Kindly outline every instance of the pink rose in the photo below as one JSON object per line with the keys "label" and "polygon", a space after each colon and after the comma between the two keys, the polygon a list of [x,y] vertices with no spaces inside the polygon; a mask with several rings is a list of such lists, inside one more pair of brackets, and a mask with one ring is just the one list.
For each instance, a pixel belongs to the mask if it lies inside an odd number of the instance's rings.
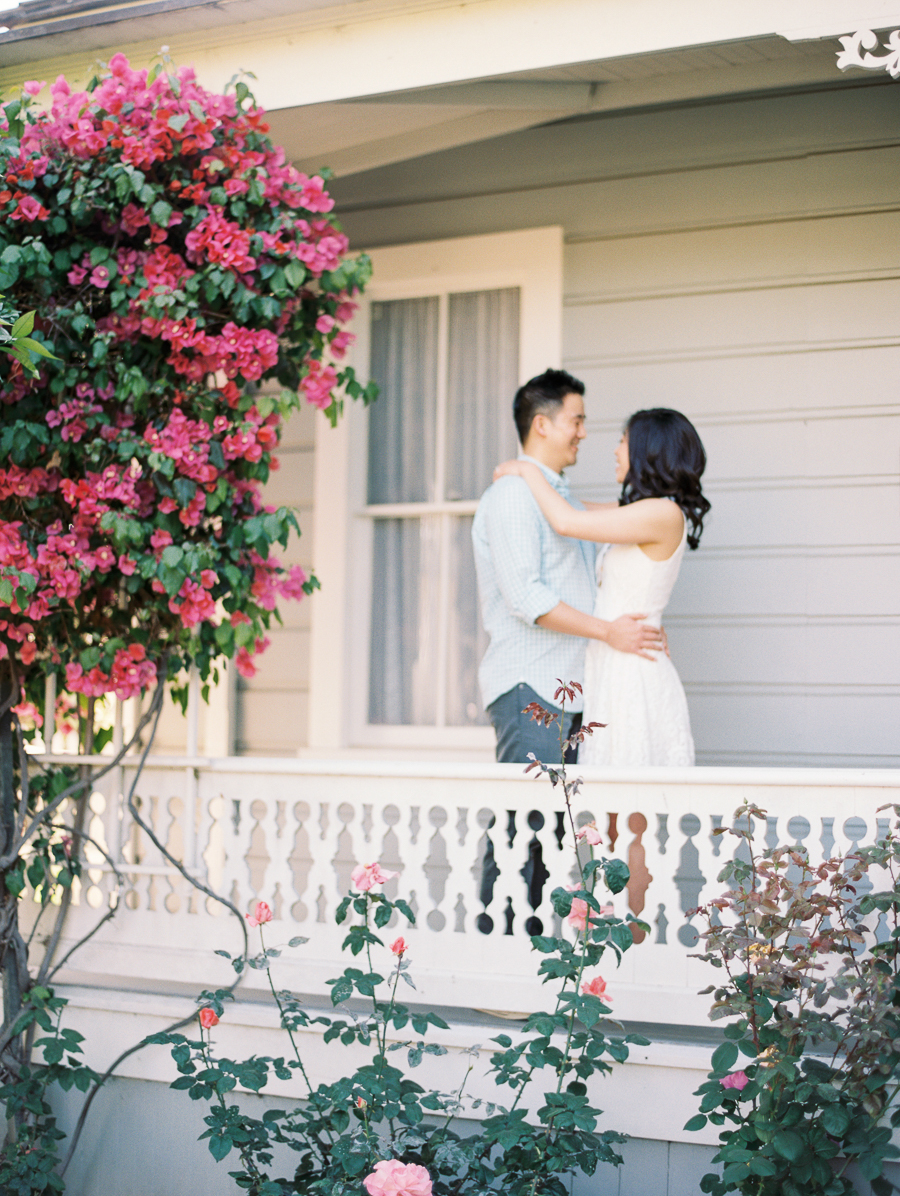
{"label": "pink rose", "polygon": [[586,900],[582,898],[573,898],[570,912],[567,918],[568,923],[574,927],[579,931],[584,931],[587,927],[589,909]]}
{"label": "pink rose", "polygon": [[390,951],[397,956],[401,956],[406,953],[408,949],[408,945],[403,937],[399,936],[390,946]]}
{"label": "pink rose", "polygon": [[252,915],[250,914],[245,915],[250,926],[256,927],[269,922],[273,919],[273,914],[271,909],[265,901],[258,902]]}
{"label": "pink rose", "polygon": [[579,829],[576,833],[576,839],[585,841],[592,846],[596,846],[602,844],[602,834],[598,829],[595,822],[592,822]]}
{"label": "pink rose", "polygon": [[366,892],[370,890],[376,885],[380,885],[397,876],[397,872],[383,870],[377,862],[369,864],[356,866],[351,875],[351,880],[353,884],[360,892]]}
{"label": "pink rose", "polygon": [[740,1091],[749,1083],[749,1079],[743,1069],[725,1076],[721,1081],[722,1088],[734,1089]]}
{"label": "pink rose", "polygon": [[363,1181],[369,1196],[432,1196],[432,1181],[426,1168],[413,1164],[404,1164],[398,1160],[385,1160],[376,1163],[373,1171]]}
{"label": "pink rose", "polygon": [[607,986],[605,981],[601,976],[596,976],[591,981],[582,983],[582,994],[595,996],[605,1003],[610,1003],[612,999],[607,990]]}
{"label": "pink rose", "polygon": [[204,1029],[208,1030],[218,1024],[220,1019],[211,1007],[204,1007],[199,1012],[199,1020],[201,1025]]}

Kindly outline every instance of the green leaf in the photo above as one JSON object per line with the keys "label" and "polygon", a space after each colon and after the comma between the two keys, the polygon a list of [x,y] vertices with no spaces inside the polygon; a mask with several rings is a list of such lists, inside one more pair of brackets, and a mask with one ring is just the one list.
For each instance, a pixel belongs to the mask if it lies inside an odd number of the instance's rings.
{"label": "green leaf", "polygon": [[713,1054],[712,1059],[712,1070],[715,1072],[727,1072],[732,1068],[738,1057],[738,1048],[734,1042],[725,1042],[719,1046]]}
{"label": "green leaf", "polygon": [[17,342],[19,346],[42,357],[54,360],[60,360],[41,343],[30,337],[20,337]]}
{"label": "green leaf", "polygon": [[839,1104],[828,1104],[822,1112],[820,1121],[822,1126],[829,1135],[838,1138],[842,1137],[850,1126],[851,1114],[845,1107]]}
{"label": "green leaf", "polygon": [[346,976],[343,976],[333,982],[331,998],[334,1007],[351,997],[353,992],[353,980]]}
{"label": "green leaf", "polygon": [[233,1144],[231,1138],[224,1135],[212,1135],[209,1140],[209,1148],[210,1152],[217,1161],[221,1161],[230,1153]]}
{"label": "green leaf", "polygon": [[555,913],[561,918],[567,917],[571,911],[572,903],[572,893],[560,887],[553,890],[551,894],[551,902]]}
{"label": "green leaf", "polygon": [[604,862],[604,874],[608,888],[614,895],[625,889],[630,876],[629,869],[623,860],[612,859]]}
{"label": "green leaf", "polygon": [[796,1162],[804,1155],[805,1145],[800,1135],[790,1130],[779,1130],[773,1135],[772,1142],[773,1148],[777,1154],[791,1162]]}
{"label": "green leaf", "polygon": [[683,1126],[684,1131],[694,1132],[703,1129],[707,1123],[707,1117],[702,1114],[697,1114],[688,1120],[688,1122]]}
{"label": "green leaf", "polygon": [[168,227],[168,224],[173,211],[172,206],[163,200],[158,200],[152,204],[150,211],[150,216],[153,222],[157,225],[164,228]]}
{"label": "green leaf", "polygon": [[29,337],[34,328],[35,318],[35,312],[32,311],[20,316],[11,327],[11,336],[14,338]]}

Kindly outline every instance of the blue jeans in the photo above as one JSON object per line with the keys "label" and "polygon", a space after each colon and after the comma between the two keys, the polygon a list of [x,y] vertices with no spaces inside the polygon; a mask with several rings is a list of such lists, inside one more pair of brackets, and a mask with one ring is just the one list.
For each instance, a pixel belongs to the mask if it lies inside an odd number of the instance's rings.
{"label": "blue jeans", "polygon": [[[548,727],[533,721],[529,714],[522,713],[525,707],[535,701],[551,713],[559,715],[561,710],[543,699],[527,684],[519,683],[512,689],[503,694],[487,707],[487,713],[494,728],[497,740],[496,757],[497,762],[529,763],[528,754],[532,753],[543,763],[560,764],[559,723],[555,722]],[[582,714],[565,714],[563,730],[566,739],[581,726]],[[566,751],[565,763],[571,764],[577,761],[577,748]]]}

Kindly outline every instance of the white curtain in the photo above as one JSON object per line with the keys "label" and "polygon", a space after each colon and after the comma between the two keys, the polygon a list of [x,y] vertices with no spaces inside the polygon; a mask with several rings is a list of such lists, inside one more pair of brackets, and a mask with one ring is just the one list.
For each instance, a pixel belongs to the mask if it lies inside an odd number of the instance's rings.
{"label": "white curtain", "polygon": [[374,303],[371,310],[371,375],[379,384],[380,396],[369,412],[368,503],[421,502],[434,501],[438,324],[439,301],[437,297]]}
{"label": "white curtain", "polygon": [[[436,494],[438,427],[438,359],[439,299],[435,297],[375,303],[372,308],[371,375],[378,383],[381,395],[370,411],[368,495],[369,504],[477,499],[490,483],[494,464],[516,453],[511,408],[518,372],[519,291],[512,289],[449,295],[445,432],[445,494]],[[429,515],[425,507],[420,518],[374,518],[369,700],[369,723],[392,725],[471,725],[485,723],[477,687],[477,667],[487,644],[480,621],[471,542],[471,516]],[[445,635],[440,635],[441,576],[447,587]],[[446,693],[438,694],[439,676],[446,675]]]}
{"label": "white curtain", "polygon": [[512,416],[512,404],[518,380],[519,334],[519,288],[509,289],[453,294],[449,298],[448,403],[447,452],[446,457],[447,499],[478,499],[491,483],[493,470],[500,461],[516,455],[516,436]]}

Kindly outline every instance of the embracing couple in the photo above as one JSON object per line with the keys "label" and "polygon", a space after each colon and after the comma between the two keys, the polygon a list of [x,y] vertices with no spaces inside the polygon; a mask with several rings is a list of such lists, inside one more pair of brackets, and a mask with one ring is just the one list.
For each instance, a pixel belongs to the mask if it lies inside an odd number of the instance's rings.
{"label": "embracing couple", "polygon": [[704,449],[692,424],[678,412],[662,408],[640,411],[630,417],[616,451],[616,480],[622,487],[618,503],[584,504],[571,497],[563,470],[575,464],[585,431],[584,384],[562,370],[549,370],[519,388],[512,409],[522,450],[519,459],[501,464],[479,505],[472,531],[483,620],[491,641],[478,671],[484,703],[497,735],[497,761],[526,763],[530,752],[545,763],[559,762],[558,727],[544,727],[522,712],[533,701],[553,712],[558,680],[583,684],[583,711],[578,701],[566,709],[565,736],[593,720],[607,725],[583,741],[579,762],[612,766],[694,764],[694,751],[685,694],[667,652],[661,625],[663,611],[676,580],[686,545],[696,549],[709,506],[699,483],[706,463]]}

